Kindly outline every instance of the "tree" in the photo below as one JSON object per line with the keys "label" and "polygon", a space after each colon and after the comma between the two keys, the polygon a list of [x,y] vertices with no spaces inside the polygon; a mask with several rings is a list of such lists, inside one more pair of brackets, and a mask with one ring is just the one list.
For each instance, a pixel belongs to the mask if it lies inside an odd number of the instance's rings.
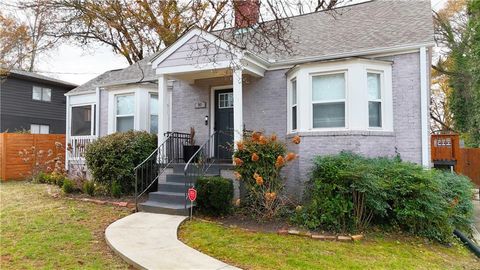
{"label": "tree", "polygon": [[438,62],[432,67],[443,76],[444,76],[451,90],[446,97],[448,101],[448,111],[451,112],[452,120],[452,129],[460,133],[465,140],[466,144],[470,146],[480,146],[480,96],[479,91],[480,87],[478,74],[480,70],[479,42],[480,40],[479,33],[480,29],[479,24],[480,17],[479,10],[479,1],[472,0],[468,1],[464,0],[450,0],[442,10],[434,14],[436,39],[438,45],[442,46],[443,50]]}
{"label": "tree", "polygon": [[[47,33],[56,32],[56,27],[55,23],[56,15],[55,10],[49,9],[43,0],[37,0],[33,3],[22,1],[18,2],[14,7],[16,13],[6,14],[0,14],[0,63],[4,68],[8,70],[13,68],[30,71],[34,71],[39,55],[46,53],[58,45],[59,38],[55,38]],[[1,7],[13,7],[6,4]]]}
{"label": "tree", "polygon": [[28,34],[28,26],[24,23],[19,22],[13,18],[1,13],[0,10],[0,71],[4,77],[8,71],[13,68],[27,68],[27,61],[29,53],[28,47],[31,42],[31,40]]}
{"label": "tree", "polygon": [[[83,45],[98,43],[111,47],[114,52],[123,56],[130,65],[148,56],[173,43],[183,34],[195,26],[209,32],[233,27],[233,9],[238,2],[233,0],[190,0],[186,1],[168,0],[107,0],[103,1],[85,0],[47,0],[39,3],[60,15],[55,24],[59,25],[57,32],[50,33],[53,37],[73,39]],[[310,0],[306,1],[286,0],[263,0],[261,3],[260,24],[244,34],[240,41],[233,31],[225,31],[215,32],[223,38],[231,41],[235,40],[239,46],[247,39],[253,48],[263,50],[268,48],[274,53],[284,53],[289,51],[291,41],[288,37],[288,19],[284,18],[309,10],[316,11],[332,9],[340,4],[348,3],[352,0]]]}

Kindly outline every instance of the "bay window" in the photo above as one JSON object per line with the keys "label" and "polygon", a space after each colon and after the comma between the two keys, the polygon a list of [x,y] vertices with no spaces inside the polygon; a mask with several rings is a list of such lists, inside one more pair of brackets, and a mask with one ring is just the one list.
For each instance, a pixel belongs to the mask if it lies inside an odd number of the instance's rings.
{"label": "bay window", "polygon": [[381,83],[381,73],[375,73],[369,72],[367,74],[368,96],[369,127],[382,127],[382,104],[381,95],[382,97],[381,90],[382,88]]}
{"label": "bay window", "polygon": [[155,134],[158,132],[158,109],[159,111],[158,102],[158,94],[150,94],[150,104],[149,108],[150,112],[149,111],[150,119],[150,133]]}
{"label": "bay window", "polygon": [[346,132],[353,131],[378,132],[393,132],[392,62],[384,60],[362,59],[350,59],[338,61],[328,61],[298,65],[290,71],[287,77],[288,86],[287,111],[288,132],[294,133],[312,132],[312,134],[321,134],[325,132]]}
{"label": "bay window", "polygon": [[134,122],[135,102],[133,94],[128,94],[124,95],[119,95],[115,96],[116,116],[115,114],[116,132],[125,132],[134,129]]}
{"label": "bay window", "polygon": [[345,73],[339,73],[320,75],[316,75],[312,77],[312,83],[313,123],[313,128],[322,128],[345,127]]}

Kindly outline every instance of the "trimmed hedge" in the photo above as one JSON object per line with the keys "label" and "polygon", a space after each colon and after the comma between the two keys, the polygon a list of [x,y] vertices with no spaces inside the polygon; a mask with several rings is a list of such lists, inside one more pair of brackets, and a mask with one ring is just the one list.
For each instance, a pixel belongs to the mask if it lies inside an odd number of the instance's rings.
{"label": "trimmed hedge", "polygon": [[436,170],[425,170],[420,166],[412,163],[402,162],[398,159],[378,158],[365,158],[355,154],[344,152],[338,155],[317,157],[314,162],[314,167],[306,187],[304,205],[294,216],[293,221],[310,229],[325,229],[333,231],[351,232],[365,230],[372,224],[393,228],[399,228],[403,231],[416,235],[422,236],[442,242],[450,242],[454,228],[469,232],[473,216],[472,193],[472,185],[468,178],[450,173]]}
{"label": "trimmed hedge", "polygon": [[220,216],[225,215],[230,213],[232,209],[232,202],[234,194],[234,189],[232,180],[220,177],[221,176],[215,176],[213,177],[204,177],[197,180],[195,185],[197,190],[197,197],[196,204],[199,210],[200,211],[205,214],[215,216]]}
{"label": "trimmed hedge", "polygon": [[110,193],[115,196],[119,196],[122,194],[132,194],[135,189],[135,184],[134,167],[139,164],[153,152],[157,146],[157,136],[143,131],[130,131],[123,133],[116,133],[102,137],[88,145],[86,150],[85,157],[88,168],[92,174],[94,181],[102,185],[106,186]]}

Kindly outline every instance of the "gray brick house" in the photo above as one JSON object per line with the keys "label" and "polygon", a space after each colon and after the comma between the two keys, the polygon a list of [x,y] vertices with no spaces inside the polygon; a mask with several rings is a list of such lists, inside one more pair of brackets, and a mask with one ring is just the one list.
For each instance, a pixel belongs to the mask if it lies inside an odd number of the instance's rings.
{"label": "gray brick house", "polygon": [[[393,156],[398,154],[405,160],[418,163],[430,167],[428,123],[429,91],[431,52],[434,45],[432,15],[429,1],[389,1],[377,0],[339,8],[339,15],[333,16],[327,12],[317,12],[289,18],[291,35],[294,40],[291,53],[278,56],[241,49],[230,42],[196,28],[190,30],[164,50],[125,69],[110,71],[67,93],[67,108],[70,113],[68,129],[73,131],[71,119],[79,106],[93,111],[96,119],[83,134],[67,132],[70,142],[80,137],[90,139],[114,132],[135,129],[158,133],[161,144],[167,132],[187,132],[193,126],[196,131],[196,140],[200,144],[216,133],[231,134],[216,141],[215,148],[241,140],[244,129],[274,133],[284,141],[298,134],[302,139],[302,144],[289,146],[301,156],[289,167],[287,184],[292,193],[298,193],[307,177],[314,156],[349,150],[368,156]],[[229,152],[219,155],[223,159]]]}

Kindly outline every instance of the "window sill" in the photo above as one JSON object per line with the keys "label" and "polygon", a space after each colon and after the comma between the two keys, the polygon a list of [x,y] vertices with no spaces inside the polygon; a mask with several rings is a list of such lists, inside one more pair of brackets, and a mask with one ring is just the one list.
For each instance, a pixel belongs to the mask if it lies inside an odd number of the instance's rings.
{"label": "window sill", "polygon": [[287,133],[287,138],[291,138],[297,135],[303,137],[310,137],[331,136],[373,136],[388,137],[392,137],[395,135],[394,132],[390,131],[378,130],[349,130],[327,131],[323,131],[315,130],[313,131],[308,131],[292,132],[288,134]]}

